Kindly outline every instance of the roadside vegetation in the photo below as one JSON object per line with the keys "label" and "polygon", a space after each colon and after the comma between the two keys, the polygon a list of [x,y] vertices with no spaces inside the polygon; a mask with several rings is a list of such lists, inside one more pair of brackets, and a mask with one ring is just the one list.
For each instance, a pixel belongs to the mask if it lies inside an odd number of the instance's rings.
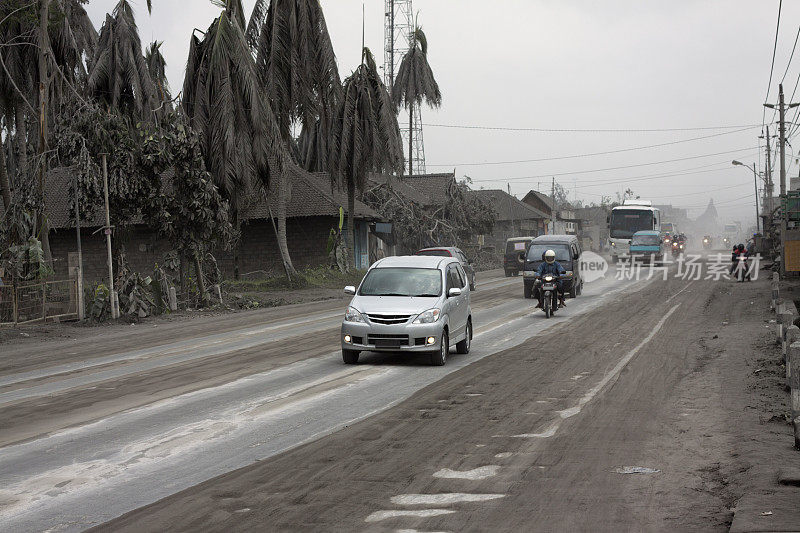
{"label": "roadside vegetation", "polygon": [[[384,84],[370,49],[363,47],[360,65],[342,81],[321,4],[316,0],[258,0],[248,20],[241,0],[213,0],[220,12],[207,28],[193,31],[182,90],[174,96],[165,76],[167,61],[158,42],[142,43],[132,2],[119,0],[97,30],[83,7],[90,0],[4,0],[0,5],[0,265],[5,284],[42,281],[53,275],[49,233],[48,176],[52,168],[68,169],[72,178],[69,188],[58,193],[70,197],[69,210],[74,218],[76,199],[83,226],[95,229],[105,213],[104,166],[107,172],[110,225],[114,233],[142,223],[170,243],[172,250],[151,272],[132,272],[125,261],[124,250],[115,243],[113,258],[121,312],[136,318],[170,309],[169,290],[175,289],[179,306],[202,307],[220,304],[220,291],[251,287],[312,288],[354,279],[353,213],[356,198],[365,202],[394,224],[399,242],[412,248],[443,239],[456,245],[492,227],[493,214],[480,205],[469,202],[457,187],[445,207],[429,213],[394,197],[390,188],[367,189],[369,173],[401,175],[406,165],[397,118],[400,106],[441,105],[442,96],[427,60],[428,40],[420,28],[413,33],[414,44],[401,64],[394,95]],[[328,171],[333,186],[347,192],[342,222],[331,237],[334,268],[297,272],[290,255],[286,232],[286,204],[292,188],[289,169],[294,165],[309,171]],[[243,212],[252,198],[273,199],[276,238],[286,278],[256,282],[240,280],[238,246]],[[107,316],[112,296],[106,282],[85,287],[88,316],[101,321]],[[213,253],[233,255],[233,280],[223,280]]]}

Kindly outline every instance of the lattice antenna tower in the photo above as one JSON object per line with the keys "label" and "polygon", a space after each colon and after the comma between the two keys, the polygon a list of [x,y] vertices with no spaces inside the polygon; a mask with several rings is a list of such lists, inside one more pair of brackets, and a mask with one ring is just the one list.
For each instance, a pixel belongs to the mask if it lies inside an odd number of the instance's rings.
{"label": "lattice antenna tower", "polygon": [[[385,84],[390,91],[393,89],[393,83],[403,57],[410,49],[411,35],[414,30],[414,22],[412,4],[412,0],[385,0],[384,64],[384,72]],[[403,144],[406,157],[406,172],[408,172],[408,162],[410,158],[413,174],[417,175],[426,173],[421,113],[421,106],[415,105],[413,111],[413,116],[409,117],[407,110],[401,109],[398,120],[403,140]],[[409,134],[413,134],[411,146],[409,146]]]}

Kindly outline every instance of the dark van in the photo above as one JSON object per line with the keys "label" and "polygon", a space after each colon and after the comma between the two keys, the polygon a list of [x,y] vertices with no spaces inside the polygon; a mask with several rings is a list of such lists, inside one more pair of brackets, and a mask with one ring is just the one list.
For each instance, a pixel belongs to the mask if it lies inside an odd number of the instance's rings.
{"label": "dark van", "polygon": [[528,247],[535,237],[531,236],[525,237],[515,237],[507,239],[506,244],[506,248],[504,256],[504,268],[506,277],[515,276],[519,274],[523,269]]}
{"label": "dark van", "polygon": [[577,237],[573,235],[543,235],[534,239],[529,246],[523,272],[524,282],[524,298],[531,298],[536,270],[543,261],[543,255],[549,248],[555,251],[556,259],[567,272],[569,278],[564,281],[564,289],[572,299],[582,293],[583,283],[579,260],[582,250]]}

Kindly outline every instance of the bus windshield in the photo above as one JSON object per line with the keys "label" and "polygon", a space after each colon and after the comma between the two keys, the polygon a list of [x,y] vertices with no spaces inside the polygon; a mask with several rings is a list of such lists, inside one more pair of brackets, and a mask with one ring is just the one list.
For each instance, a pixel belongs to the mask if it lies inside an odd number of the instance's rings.
{"label": "bus windshield", "polygon": [[611,215],[610,234],[610,238],[617,238],[630,239],[636,231],[653,230],[653,212],[649,210],[630,210],[613,210]]}

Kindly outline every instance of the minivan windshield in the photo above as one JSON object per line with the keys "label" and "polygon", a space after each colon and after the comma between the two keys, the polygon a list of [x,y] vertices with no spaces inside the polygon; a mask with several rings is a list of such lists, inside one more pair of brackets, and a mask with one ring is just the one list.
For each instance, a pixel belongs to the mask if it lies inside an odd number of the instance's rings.
{"label": "minivan windshield", "polygon": [[635,235],[632,237],[631,244],[633,246],[659,246],[661,240],[658,235]]}
{"label": "minivan windshield", "polygon": [[534,243],[530,246],[527,257],[529,261],[543,261],[543,254],[548,250],[552,249],[556,255],[556,261],[563,262],[567,262],[571,261],[569,249],[569,246],[562,244],[538,244]]}
{"label": "minivan windshield", "polygon": [[376,268],[369,271],[361,285],[359,294],[365,296],[379,296],[434,297],[441,295],[442,289],[442,277],[441,270],[426,268],[392,267]]}

